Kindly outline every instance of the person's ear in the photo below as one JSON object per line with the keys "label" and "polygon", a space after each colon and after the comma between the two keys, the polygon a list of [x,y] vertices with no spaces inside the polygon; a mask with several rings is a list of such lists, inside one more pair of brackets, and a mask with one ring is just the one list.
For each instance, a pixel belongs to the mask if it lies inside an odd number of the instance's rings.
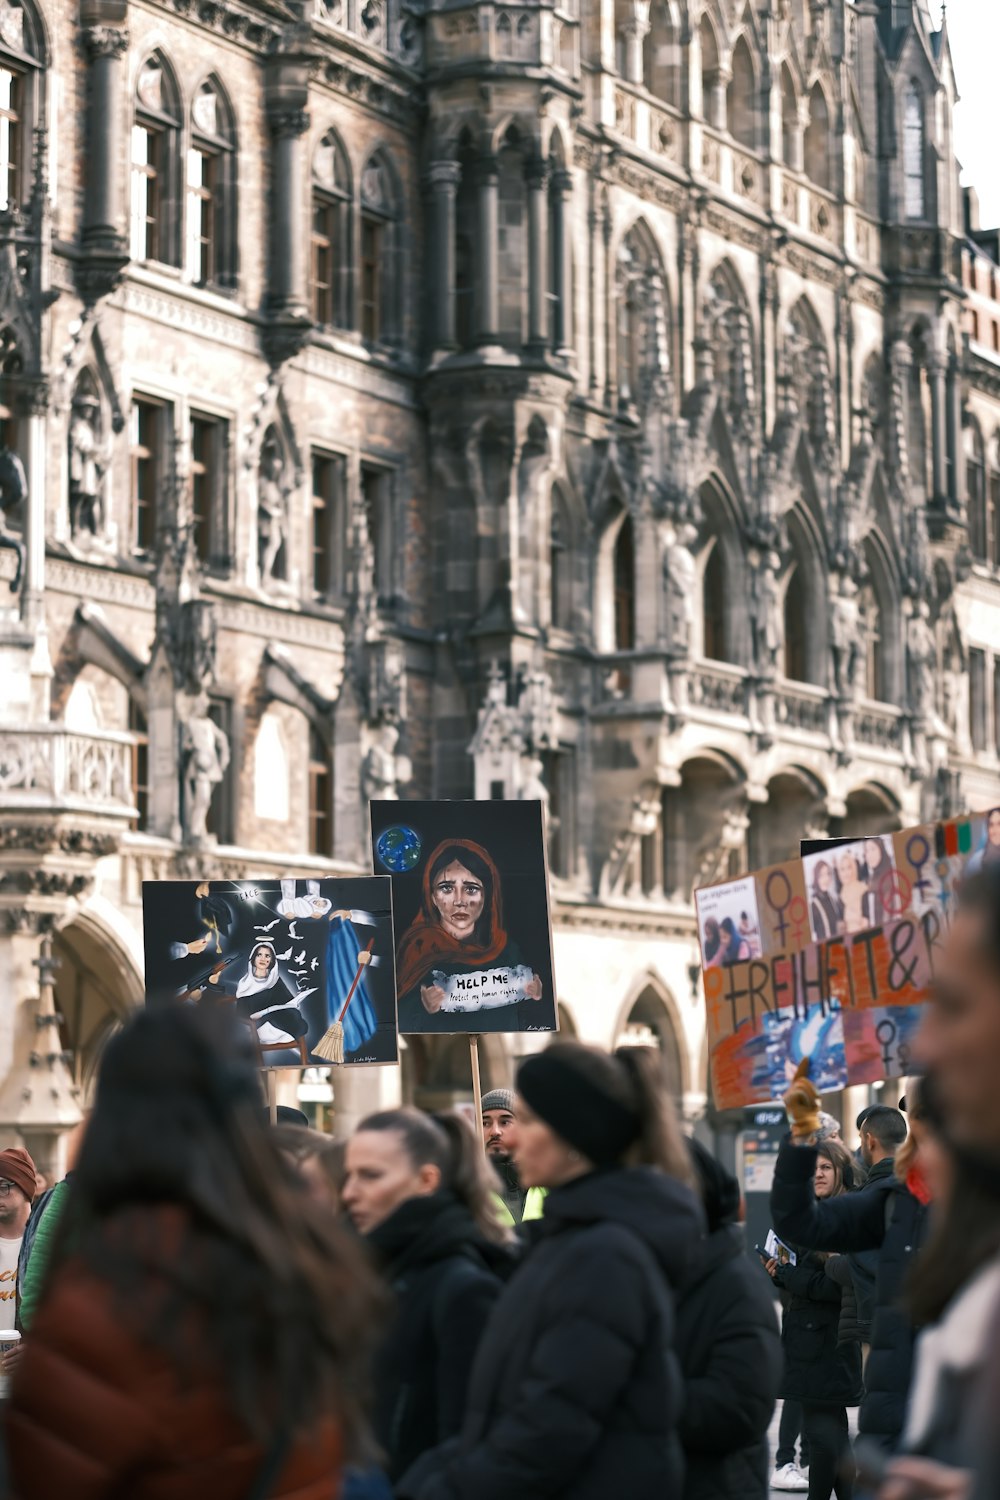
{"label": "person's ear", "polygon": [[418,1172],[419,1196],[429,1196],[440,1190],[442,1183],[442,1176],[440,1168],[436,1164],[428,1163],[420,1167]]}

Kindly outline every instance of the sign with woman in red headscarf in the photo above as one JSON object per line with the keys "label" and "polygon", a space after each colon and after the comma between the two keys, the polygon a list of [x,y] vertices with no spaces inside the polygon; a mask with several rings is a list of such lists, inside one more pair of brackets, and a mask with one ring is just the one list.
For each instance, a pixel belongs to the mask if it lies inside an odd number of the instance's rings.
{"label": "sign with woman in red headscarf", "polygon": [[406,1034],[550,1031],[557,1028],[542,808],[540,802],[371,802],[374,869],[393,880],[399,1031]]}

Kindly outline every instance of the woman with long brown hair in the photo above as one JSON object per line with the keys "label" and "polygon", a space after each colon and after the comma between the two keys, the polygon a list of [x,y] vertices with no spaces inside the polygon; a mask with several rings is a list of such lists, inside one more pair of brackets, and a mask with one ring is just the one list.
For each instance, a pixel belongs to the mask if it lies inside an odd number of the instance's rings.
{"label": "woman with long brown hair", "polygon": [[186,1006],[141,1010],[107,1046],[94,1108],[73,1176],[41,1299],[14,1383],[6,1424],[12,1494],[19,1500],[99,1500],[127,1494],[130,1500],[186,1500],[211,1493],[212,1499],[331,1500],[339,1493],[342,1464],[368,1447],[361,1407],[370,1330],[380,1296],[358,1249],[324,1208],[313,1204],[276,1146],[261,1109],[260,1076],[248,1029],[224,1013]]}

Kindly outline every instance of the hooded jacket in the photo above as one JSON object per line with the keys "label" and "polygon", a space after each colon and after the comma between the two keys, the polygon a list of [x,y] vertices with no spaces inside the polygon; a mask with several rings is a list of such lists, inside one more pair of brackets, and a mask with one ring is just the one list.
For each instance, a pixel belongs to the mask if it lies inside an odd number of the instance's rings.
{"label": "hooded jacket", "polygon": [[460,1431],[473,1359],[502,1283],[514,1266],[513,1254],[483,1238],[467,1209],[448,1192],[408,1200],[365,1237],[394,1294],[396,1307],[375,1361],[373,1427],[391,1479],[399,1478],[423,1453]]}
{"label": "hooded jacket", "polygon": [[687,1467],[682,1500],[766,1500],[769,1489],[769,1453],[767,1435],[781,1381],[782,1350],[773,1297],[763,1275],[744,1255],[742,1230],[735,1221],[739,1208],[739,1189],[735,1178],[694,1141],[689,1143],[698,1171],[709,1231],[680,1290],[677,1307],[677,1349],[685,1382],[684,1403],[678,1431]]}
{"label": "hooded jacket", "polygon": [[675,1431],[684,1398],[675,1350],[671,1289],[684,1281],[703,1228],[700,1208],[689,1188],[648,1167],[590,1173],[549,1193],[533,1251],[504,1291],[494,1311],[473,1370],[466,1418],[459,1441],[427,1456],[397,1488],[399,1500],[602,1500],[625,1494],[631,1500],[662,1500],[681,1491],[681,1456]]}

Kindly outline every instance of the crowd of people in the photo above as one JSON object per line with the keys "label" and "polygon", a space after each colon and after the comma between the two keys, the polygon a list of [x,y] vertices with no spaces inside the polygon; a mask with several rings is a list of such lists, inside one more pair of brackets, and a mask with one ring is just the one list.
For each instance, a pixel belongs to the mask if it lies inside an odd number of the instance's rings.
{"label": "crowd of people", "polygon": [[[368,1116],[344,1143],[293,1120],[273,1124],[262,1103],[258,1059],[243,1027],[217,1012],[185,1007],[141,1010],[106,1047],[93,1105],[63,1180],[48,1189],[21,1147],[0,1152],[0,1349],[9,1389],[3,1412],[3,1494],[14,1500],[198,1500],[609,1500],[763,1500],[772,1484],[823,1500],[997,1500],[1000,1482],[1000,1088],[1000,866],[971,878],[936,964],[935,994],[921,1044],[925,1074],[908,1086],[902,1109],[876,1105],[856,1121],[861,1146],[852,1155],[805,1072],[786,1094],[790,1132],[777,1157],[771,1205],[775,1238],[764,1270],[745,1252],[739,1184],[707,1149],[682,1134],[654,1051],[629,1046],[613,1054],[562,1040],[522,1061],[514,1088],[487,1092],[476,1129],[458,1113],[394,1109]],[[767,1438],[778,1398],[784,1400],[775,1472]],[[849,1411],[858,1407],[860,1437],[851,1445]]]}

